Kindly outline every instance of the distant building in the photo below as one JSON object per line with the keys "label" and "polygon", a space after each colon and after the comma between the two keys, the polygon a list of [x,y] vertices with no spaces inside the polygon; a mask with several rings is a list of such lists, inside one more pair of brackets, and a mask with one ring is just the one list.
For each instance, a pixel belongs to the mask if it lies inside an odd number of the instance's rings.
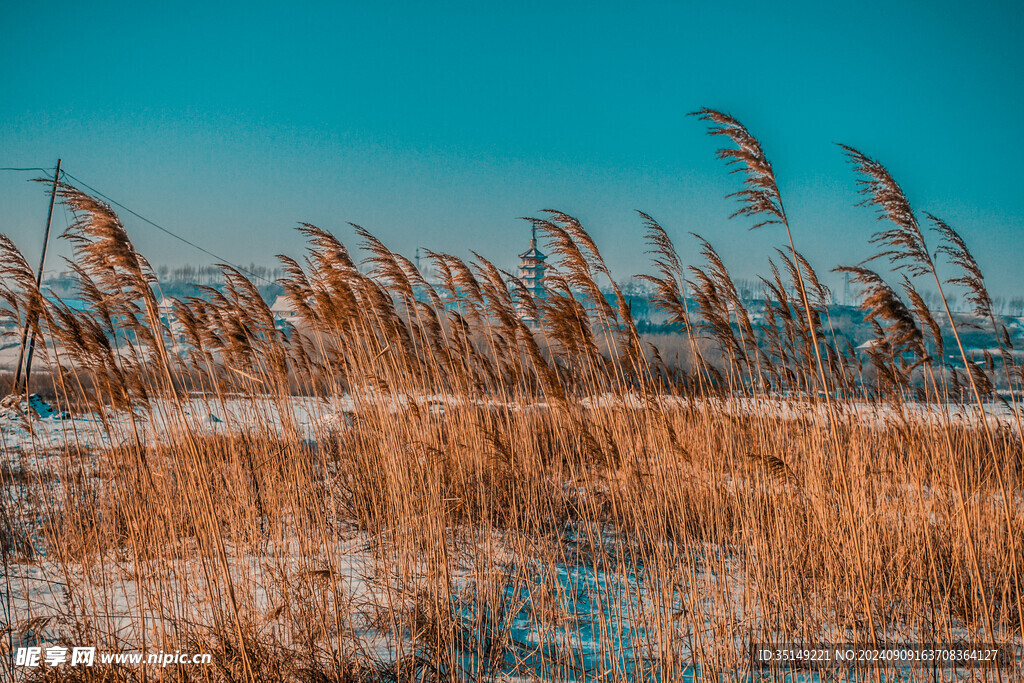
{"label": "distant building", "polygon": [[525,252],[519,255],[520,261],[519,278],[534,297],[539,298],[544,298],[545,290],[543,282],[547,269],[546,261],[547,256],[537,248],[536,229],[534,228],[531,233],[531,239],[530,248]]}
{"label": "distant building", "polygon": [[294,305],[288,296],[280,295],[276,298],[270,309],[275,319],[276,326],[281,327],[281,323],[287,323],[293,326],[298,322],[299,317]]}
{"label": "distant building", "polygon": [[[519,279],[534,299],[544,299],[546,295],[544,280],[548,267],[546,263],[547,256],[538,249],[536,237],[536,227],[531,230],[531,238],[530,247],[527,251],[520,254]],[[527,324],[536,322],[528,312],[521,310],[519,315]]]}
{"label": "distant building", "polygon": [[186,335],[184,326],[177,317],[175,310],[175,304],[174,300],[168,297],[163,297],[158,304],[158,313],[161,323],[165,325],[171,337],[172,343],[184,343]]}

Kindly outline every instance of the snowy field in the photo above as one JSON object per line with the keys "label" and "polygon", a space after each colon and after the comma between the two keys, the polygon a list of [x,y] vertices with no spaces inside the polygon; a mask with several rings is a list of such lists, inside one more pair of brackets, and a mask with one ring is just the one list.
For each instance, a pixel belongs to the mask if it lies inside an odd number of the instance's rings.
{"label": "snowy field", "polygon": [[[43,453],[71,444],[87,448],[104,448],[121,441],[134,440],[137,435],[150,444],[178,431],[185,422],[196,434],[237,433],[256,429],[277,429],[282,436],[296,434],[314,443],[319,435],[348,426],[358,410],[368,409],[399,413],[415,403],[417,408],[439,414],[459,400],[445,396],[367,395],[356,401],[348,395],[328,399],[304,397],[234,396],[216,397],[195,395],[180,403],[156,401],[147,412],[112,412],[102,418],[94,414],[66,415],[43,403],[40,413],[29,413],[25,403],[0,408],[0,443],[4,450]],[[870,404],[862,402],[836,402],[842,419],[878,427],[902,421],[934,425],[980,425],[977,407],[969,404]],[[720,414],[759,415],[769,419],[812,420],[825,417],[825,403],[788,399],[730,398],[697,400],[697,407]],[[686,408],[690,400],[666,395],[658,398],[597,396],[580,398],[579,406],[587,409],[642,408],[654,401],[667,408]],[[1016,429],[1021,416],[1021,406],[1015,409],[1005,402],[992,402],[985,406],[985,416],[990,425]],[[513,410],[544,409],[547,404],[519,402],[509,407]]]}
{"label": "snowy field", "polygon": [[[742,569],[725,562],[714,572],[699,569],[715,548],[694,548],[690,585],[674,587],[668,601],[637,558],[623,557],[613,565],[594,562],[584,539],[611,541],[608,529],[576,528],[564,538],[564,557],[555,564],[516,551],[499,535],[463,536],[449,548],[454,569],[448,602],[459,632],[452,645],[460,651],[463,673],[478,675],[486,668],[500,680],[591,680],[613,671],[617,680],[660,680],[652,663],[667,639],[673,642],[681,661],[703,640],[721,640],[724,627],[740,651],[746,641],[741,621],[761,609],[743,587]],[[147,413],[64,415],[39,402],[6,405],[0,412],[3,463],[23,481],[51,469],[49,463],[70,445],[93,452],[138,439],[151,445],[181,432],[183,423],[196,434],[221,434],[270,429],[315,448],[322,437],[351,427],[362,410],[399,413],[411,407],[442,417],[454,399],[443,397],[301,398],[195,396],[178,404],[156,402]],[[48,557],[41,544],[31,561],[16,561],[8,566],[4,593],[11,648],[66,640],[73,636],[75,620],[89,614],[93,626],[127,651],[143,647],[183,623],[213,625],[218,617],[203,597],[212,590],[201,577],[209,577],[208,557],[168,566],[138,566],[129,556],[106,558],[96,565],[72,570]],[[392,585],[426,579],[418,567],[397,567],[382,549],[387,544],[352,529],[345,543],[330,547],[314,558],[293,548],[268,545],[260,555],[228,546],[229,573],[253,577],[288,577],[307,591],[286,595],[275,580],[237,585],[239,606],[247,621],[260,631],[278,629],[281,614],[302,610],[301,600],[323,595],[331,582],[344,599],[346,655],[371,661],[399,661],[417,653],[413,641],[377,627],[381,611],[394,610]],[[971,407],[903,405],[898,412],[887,405],[843,404],[843,418],[880,426],[892,421],[971,424],[979,419]],[[714,412],[795,420],[820,418],[823,407],[809,402],[731,399],[702,401],[699,406]],[[640,408],[650,399],[594,397],[579,402],[587,409]],[[992,404],[985,415],[991,423],[1013,426],[1016,418],[1006,404]],[[482,579],[492,585],[500,573],[500,601],[482,601],[476,593]],[[10,484],[9,501],[28,495],[24,483]],[[482,662],[478,654],[491,648],[480,639],[495,639],[493,661]],[[771,678],[772,672],[753,667],[744,674],[755,680]],[[673,407],[689,406],[684,399],[658,396],[657,401]],[[160,600],[161,591],[168,591],[167,576],[172,576],[174,601]],[[817,675],[794,672],[789,680],[820,680]],[[513,410],[535,410],[545,406],[534,403],[513,405]],[[691,667],[681,680],[700,680],[700,671]],[[673,634],[659,633],[670,611]],[[970,673],[958,672],[944,680],[970,679]],[[888,637],[905,642],[908,634],[893,631]],[[296,634],[278,634],[283,643]]]}

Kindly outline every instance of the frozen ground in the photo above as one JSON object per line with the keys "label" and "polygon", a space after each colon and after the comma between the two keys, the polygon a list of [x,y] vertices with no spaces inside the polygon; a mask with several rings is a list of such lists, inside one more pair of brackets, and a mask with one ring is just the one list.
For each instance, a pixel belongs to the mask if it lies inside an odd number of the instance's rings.
{"label": "frozen ground", "polygon": [[[476,672],[484,664],[476,658],[484,639],[492,638],[500,649],[496,673],[505,679],[588,680],[612,670],[626,680],[657,680],[648,667],[666,637],[685,660],[689,646],[725,623],[736,629],[737,648],[742,640],[741,621],[754,613],[738,575],[694,573],[692,591],[674,592],[671,605],[663,605],[638,564],[596,565],[582,554],[554,564],[493,548],[481,555],[498,559],[488,567],[458,561],[449,605],[458,627],[463,669]],[[42,555],[8,566],[4,614],[10,614],[12,646],[68,639],[76,619],[87,614],[94,626],[127,651],[158,639],[161,631],[183,623],[211,625],[216,619],[205,596],[219,589],[204,583],[203,559],[197,558],[173,567],[137,567],[130,557],[105,560],[101,566],[70,568]],[[287,398],[285,411],[270,397],[226,397],[220,400],[197,396],[178,406],[157,402],[147,414],[62,415],[36,403],[31,413],[25,403],[0,409],[1,462],[46,468],[46,461],[67,444],[96,449],[137,437],[152,443],[180,430],[183,422],[200,434],[270,427],[313,442],[326,432],[347,427],[358,410],[402,411],[408,409],[409,398],[381,396],[371,400]],[[393,607],[391,586],[399,579],[397,568],[381,554],[375,540],[353,532],[347,542],[314,559],[291,548],[268,548],[260,555],[228,549],[232,575],[286,578],[239,586],[239,601],[245,620],[260,630],[286,629],[288,612],[302,610],[296,596],[325,591],[323,571],[336,576],[352,622],[346,624],[345,644],[353,656],[388,662],[412,653],[412,640],[378,628],[374,615]],[[845,405],[844,416],[876,425],[895,420],[976,422],[976,412],[961,406],[905,406],[899,414],[888,406]],[[785,419],[813,418],[822,406],[780,399],[707,401],[716,412],[769,415]],[[640,406],[644,399],[596,397],[580,402],[593,410]],[[476,593],[484,574],[492,582],[495,572],[501,575],[501,601],[484,603]],[[421,409],[441,413],[453,399],[435,396],[414,399]],[[991,405],[987,413],[988,420],[1010,425],[1016,416],[1004,405]],[[672,633],[658,633],[658,612],[670,609]],[[279,586],[290,583],[307,587],[307,592],[285,595]],[[169,587],[160,578],[171,575],[174,601],[157,599]],[[140,616],[141,605],[156,605],[166,612]],[[682,400],[663,396],[662,401],[682,405]],[[479,542],[500,545],[501,539],[489,538]],[[808,674],[791,680],[817,680]],[[294,634],[278,633],[284,642]],[[705,615],[696,624],[691,615]],[[692,669],[684,677],[700,673]]]}
{"label": "frozen ground", "polygon": [[[699,667],[686,663],[694,643],[722,638],[714,629],[729,628],[737,651],[746,650],[743,624],[741,575],[695,574],[690,598],[680,591],[669,605],[661,605],[644,580],[642,567],[600,567],[581,559],[553,566],[506,554],[489,574],[499,574],[500,600],[480,601],[476,591],[482,573],[463,565],[454,576],[450,607],[457,630],[455,645],[461,672],[472,680],[663,681],[654,664],[662,639],[669,638],[681,667],[672,681],[718,680],[701,678]],[[103,646],[114,651],[136,652],[182,625],[213,627],[214,619],[202,585],[201,560],[174,567],[175,584],[159,587],[145,567],[141,574],[129,563],[113,562],[68,574],[46,561],[13,564],[10,570],[14,647],[75,641],[74,620],[86,617],[104,637]],[[414,655],[431,656],[406,635],[379,629],[378,615],[416,607],[408,600],[397,606],[388,587],[398,581],[399,568],[372,553],[367,538],[356,537],[334,550],[331,571],[336,578],[343,620],[339,642],[342,656],[355,661],[392,662]],[[290,617],[303,610],[302,601],[319,600],[331,592],[323,560],[312,560],[291,550],[270,548],[261,556],[232,556],[232,572],[242,576],[288,577],[289,591],[276,582],[237,587],[241,619],[258,633],[274,632],[283,647],[304,637]],[[999,680],[993,671],[945,670],[940,680]],[[140,604],[151,603],[161,590],[170,590],[177,598],[140,618]],[[905,667],[890,680],[931,680],[931,672]],[[780,680],[768,670],[755,667],[744,672],[740,680]],[[797,681],[839,680],[795,669],[784,680]],[[671,634],[659,633],[657,612],[666,609],[672,610]],[[731,600],[736,614],[723,613],[724,599]],[[1014,671],[1005,671],[1002,680],[1016,680]],[[417,579],[416,573],[406,570],[404,580]],[[894,633],[889,642],[906,642]],[[702,622],[693,623],[693,615],[704,615]]]}
{"label": "frozen ground", "polygon": [[[0,449],[43,452],[70,444],[88,448],[103,448],[119,441],[133,440],[138,436],[148,443],[180,432],[184,423],[197,433],[220,433],[258,428],[277,429],[282,435],[293,434],[312,441],[325,432],[349,425],[356,408],[398,412],[408,409],[410,401],[420,409],[441,413],[457,399],[443,396],[382,396],[361,397],[358,407],[349,395],[329,398],[293,397],[281,399],[264,396],[193,397],[179,404],[156,400],[149,412],[110,412],[104,419],[92,414],[68,416],[45,408],[41,419],[24,404],[0,406]],[[878,426],[903,420],[933,424],[979,424],[978,408],[970,404],[901,404],[895,408],[890,404],[876,404],[843,402],[837,404],[842,419]],[[821,418],[825,416],[825,404],[807,400],[759,398],[729,398],[725,399],[700,399],[699,404],[717,413],[757,415],[790,420]],[[579,402],[583,408],[641,408],[651,400],[634,395],[625,398],[609,396],[583,397]],[[985,417],[991,425],[1016,428],[1021,410],[999,401],[985,406]],[[669,407],[681,407],[689,404],[687,399],[664,396],[653,399]],[[512,408],[518,410],[544,407],[543,403],[517,403]]]}

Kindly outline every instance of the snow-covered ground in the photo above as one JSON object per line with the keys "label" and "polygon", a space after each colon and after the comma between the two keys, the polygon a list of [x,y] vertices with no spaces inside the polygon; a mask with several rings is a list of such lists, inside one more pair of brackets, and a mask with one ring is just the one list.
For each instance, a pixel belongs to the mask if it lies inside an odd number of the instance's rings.
{"label": "snow-covered ground", "polygon": [[[694,572],[690,588],[672,588],[669,606],[638,564],[599,565],[582,555],[551,563],[550,558],[519,556],[503,547],[478,554],[496,559],[491,566],[477,567],[471,561],[453,562],[451,613],[459,627],[463,669],[476,672],[483,639],[500,636],[499,670],[503,678],[588,680],[612,670],[626,680],[657,680],[648,666],[667,641],[685,661],[690,643],[718,637],[711,631],[727,627],[742,648],[742,624],[760,609],[743,590],[742,571]],[[12,621],[13,647],[74,637],[75,620],[84,616],[115,645],[133,651],[184,624],[212,627],[217,617],[208,597],[219,589],[197,551],[192,559],[171,567],[137,566],[132,557],[107,559],[93,567],[71,567],[43,555],[10,564],[2,590]],[[0,461],[45,469],[47,460],[68,445],[98,450],[137,437],[150,444],[187,429],[204,434],[267,428],[314,443],[326,433],[351,426],[354,413],[367,408],[396,412],[409,409],[410,399],[422,409],[440,414],[453,399],[435,396],[417,398],[381,396],[370,399],[335,398],[193,397],[179,405],[157,401],[148,412],[68,416],[21,404],[0,409]],[[273,631],[285,642],[289,611],[301,610],[300,592],[286,595],[281,586],[302,584],[313,592],[326,590],[325,582],[334,576],[351,622],[344,625],[347,655],[389,662],[411,653],[412,639],[376,626],[372,615],[394,608],[393,586],[399,579],[397,569],[381,552],[378,541],[353,530],[348,540],[315,557],[292,548],[268,546],[262,554],[228,548],[229,574],[250,579],[236,586],[241,617],[259,632]],[[969,406],[902,406],[843,404],[843,417],[879,426],[891,420],[977,423],[977,411]],[[709,410],[795,420],[822,416],[821,404],[788,400],[728,399],[703,401]],[[596,410],[643,406],[648,399],[632,396],[583,398],[582,406]],[[477,594],[484,582],[493,587],[496,573],[502,576],[500,610]],[[987,406],[987,420],[1012,425],[1017,417],[1004,405]],[[664,397],[654,399],[675,406],[686,405],[683,399]],[[490,537],[479,542],[501,545],[501,539]],[[691,668],[682,676],[696,678],[699,672]],[[516,409],[537,408],[540,404],[519,404]],[[162,590],[176,597],[159,600]]]}
{"label": "snow-covered ground", "polygon": [[[501,545],[500,534],[481,541],[491,547],[468,553],[466,544],[452,550],[454,561],[449,609],[456,633],[454,643],[463,672],[479,674],[486,670],[502,679],[586,680],[614,669],[628,679],[648,667],[658,639],[652,621],[657,615],[646,587],[633,568],[595,566],[580,556],[555,565],[537,558],[520,557]],[[102,636],[101,649],[130,652],[154,648],[180,630],[214,631],[217,617],[209,596],[225,589],[216,559],[203,560],[197,550],[191,559],[160,567],[113,557],[91,567],[70,567],[44,558],[10,564],[4,609],[13,617],[12,648],[60,642],[92,646],[76,640],[82,622]],[[412,590],[396,600],[395,585],[428,584],[425,568],[396,566],[370,539],[354,531],[349,540],[334,547],[329,559],[270,544],[259,557],[226,548],[240,620],[257,634],[273,633],[280,644],[298,643],[306,634],[295,629],[308,600],[322,604],[323,596],[337,596],[341,633],[333,636],[347,659],[372,662],[397,661],[410,654],[431,655],[406,634],[380,626],[398,611],[415,609]],[[485,557],[494,564],[475,566],[473,557]],[[0,643],[0,657],[8,643]]]}
{"label": "snow-covered ground", "polygon": [[[19,409],[0,407],[0,449],[41,452],[72,445],[88,448],[101,448],[138,437],[148,443],[181,433],[184,425],[197,434],[222,433],[260,428],[279,431],[282,435],[293,434],[314,441],[327,430],[338,429],[350,424],[357,407],[399,412],[408,409],[411,400],[421,409],[439,413],[457,400],[451,397],[380,395],[360,398],[358,406],[351,396],[324,398],[300,397],[237,396],[196,396],[179,403],[157,400],[147,412],[109,412],[103,417],[93,414],[67,416],[53,410],[41,419],[22,402]],[[875,426],[907,421],[938,425],[945,424],[964,425],[980,423],[977,406],[969,404],[933,404],[905,403],[895,407],[890,403],[836,402],[839,419]],[[789,420],[826,418],[826,406],[818,401],[764,398],[698,399],[699,406],[716,413],[740,415],[761,415],[767,418]],[[688,399],[668,396],[653,399],[630,395],[582,397],[579,401],[581,407],[590,409],[641,408],[656,402],[670,408],[688,406]],[[990,425],[1016,428],[1022,409],[999,402],[985,405],[985,416]],[[544,408],[544,403],[516,403],[512,409]]]}

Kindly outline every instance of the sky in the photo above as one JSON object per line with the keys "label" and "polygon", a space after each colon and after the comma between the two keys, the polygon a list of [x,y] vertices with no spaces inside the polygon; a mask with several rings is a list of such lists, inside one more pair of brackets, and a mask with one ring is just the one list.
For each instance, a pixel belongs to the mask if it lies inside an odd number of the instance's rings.
{"label": "sky", "polygon": [[[0,11],[0,167],[53,167],[60,156],[67,172],[121,203],[234,264],[273,264],[275,254],[302,255],[298,221],[316,223],[356,247],[349,221],[368,229],[390,247],[411,257],[418,246],[468,257],[472,249],[509,269],[529,243],[528,217],[552,207],[574,215],[589,229],[618,280],[649,270],[638,209],[663,223],[687,263],[700,263],[692,231],[711,241],[737,278],[762,275],[785,234],[771,227],[749,232],[750,221],[728,219],[735,206],[723,197],[741,181],[713,157],[718,143],[689,112],[708,106],[733,114],[759,138],[775,169],[798,249],[822,272],[869,257],[868,236],[880,227],[870,209],[857,207],[856,180],[835,142],[850,144],[887,165],[917,209],[941,216],[964,235],[996,295],[1024,295],[1020,245],[1024,236],[1024,195],[1017,161],[1024,144],[1024,9],[1012,2],[749,2],[427,3],[266,3],[4,3]],[[48,197],[31,173],[0,171],[0,228],[37,262]],[[217,261],[127,215],[122,216],[134,242],[153,264],[207,264]],[[47,268],[58,271],[68,246],[57,244]],[[53,229],[63,231],[69,216],[58,207]]]}

